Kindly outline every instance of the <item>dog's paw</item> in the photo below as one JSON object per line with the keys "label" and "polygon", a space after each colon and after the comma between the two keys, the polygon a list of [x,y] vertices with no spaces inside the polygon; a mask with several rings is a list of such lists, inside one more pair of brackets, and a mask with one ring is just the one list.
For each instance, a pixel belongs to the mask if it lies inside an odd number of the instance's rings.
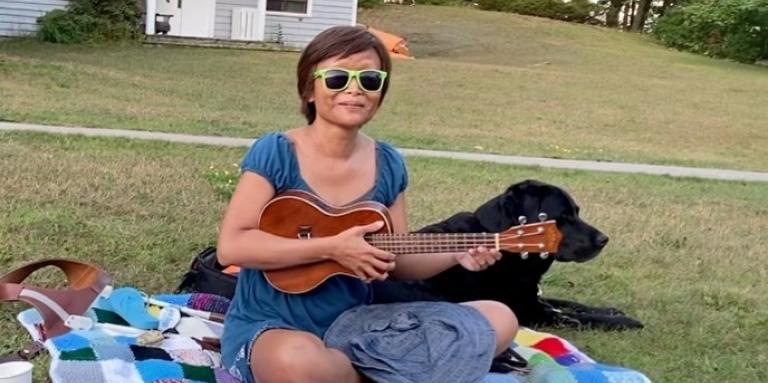
{"label": "dog's paw", "polygon": [[565,328],[582,329],[586,326],[582,321],[575,317],[564,313],[559,313],[555,318],[555,322],[553,323],[556,327]]}

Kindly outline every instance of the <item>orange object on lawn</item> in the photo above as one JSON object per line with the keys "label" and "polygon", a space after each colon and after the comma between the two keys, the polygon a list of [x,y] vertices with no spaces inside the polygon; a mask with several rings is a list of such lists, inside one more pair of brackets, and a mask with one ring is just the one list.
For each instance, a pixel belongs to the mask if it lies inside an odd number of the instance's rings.
{"label": "orange object on lawn", "polygon": [[370,27],[366,29],[382,41],[391,57],[396,58],[404,58],[413,59],[414,57],[410,55],[409,49],[407,45],[407,41],[405,38]]}

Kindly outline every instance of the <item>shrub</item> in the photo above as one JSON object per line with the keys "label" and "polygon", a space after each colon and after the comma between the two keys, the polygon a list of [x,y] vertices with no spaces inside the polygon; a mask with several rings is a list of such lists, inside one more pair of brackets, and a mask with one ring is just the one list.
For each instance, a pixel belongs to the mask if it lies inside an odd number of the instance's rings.
{"label": "shrub", "polygon": [[73,14],[63,10],[53,10],[38,19],[38,22],[41,26],[38,32],[38,37],[45,41],[57,43],[79,43],[88,40],[92,30],[94,30],[96,22],[91,16]]}
{"label": "shrub", "polygon": [[667,46],[715,57],[724,57],[743,62],[750,62],[768,58],[768,0],[706,0],[673,9],[658,20],[653,29],[654,36]]}
{"label": "shrub", "polygon": [[477,0],[479,8],[487,10],[510,12],[526,15],[542,17],[566,21],[578,22],[582,23],[591,20],[593,16],[598,10],[598,6],[592,3],[588,0],[575,0],[568,2],[561,0]]}
{"label": "shrub", "polygon": [[66,10],[54,10],[39,18],[40,29],[37,36],[45,41],[60,43],[76,43],[94,41],[109,41],[138,39],[141,35],[139,26],[142,20],[142,11],[138,0],[71,0]]}

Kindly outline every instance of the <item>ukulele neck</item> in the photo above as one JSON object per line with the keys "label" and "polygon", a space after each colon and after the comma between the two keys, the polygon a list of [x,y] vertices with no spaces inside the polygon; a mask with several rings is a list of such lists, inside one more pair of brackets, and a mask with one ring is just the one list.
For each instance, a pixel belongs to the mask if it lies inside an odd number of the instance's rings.
{"label": "ukulele neck", "polygon": [[499,235],[491,233],[406,233],[402,234],[369,234],[365,236],[366,241],[373,246],[382,250],[397,254],[453,253],[460,252],[465,252],[469,249],[484,246],[489,249],[499,249]]}

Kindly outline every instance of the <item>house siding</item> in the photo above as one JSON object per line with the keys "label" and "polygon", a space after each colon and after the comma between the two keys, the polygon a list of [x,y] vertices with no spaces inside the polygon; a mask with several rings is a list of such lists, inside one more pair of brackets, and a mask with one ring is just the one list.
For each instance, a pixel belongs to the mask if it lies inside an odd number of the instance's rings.
{"label": "house siding", "polygon": [[63,9],[68,5],[68,0],[0,0],[0,36],[22,36],[34,34],[37,30],[37,18],[54,9]]}
{"label": "house siding", "polygon": [[[307,17],[286,15],[276,15],[267,13],[265,22],[264,35],[265,41],[277,41],[278,24],[282,30],[282,40],[286,45],[303,47],[323,30],[336,25],[352,25],[356,11],[356,2],[352,0],[312,0],[311,16]],[[259,0],[217,0],[215,20],[214,37],[221,39],[229,39],[231,35],[232,9],[236,7],[246,7],[259,8]]]}
{"label": "house siding", "polygon": [[216,8],[214,32],[214,38],[223,39],[230,39],[231,35],[232,11],[233,8],[241,7],[258,8],[259,0],[217,0],[216,4]]}
{"label": "house siding", "polygon": [[[265,41],[277,41],[278,28],[282,30],[282,40],[286,45],[303,47],[323,30],[336,25],[352,25],[355,19],[356,5],[355,0],[312,0],[311,15],[307,17],[286,15],[266,14],[265,29]],[[36,22],[37,18],[54,9],[64,9],[69,0],[0,0],[0,36],[18,36],[35,34],[38,27]],[[214,38],[229,39],[231,35],[232,9],[236,7],[249,7],[258,8],[260,0],[217,0],[214,27]]]}
{"label": "house siding", "polygon": [[307,45],[317,34],[330,27],[338,25],[352,25],[356,11],[355,0],[312,0],[312,8],[310,17],[278,15],[266,14],[265,41],[276,41],[278,28],[282,30],[282,40],[287,45],[303,47]]}

